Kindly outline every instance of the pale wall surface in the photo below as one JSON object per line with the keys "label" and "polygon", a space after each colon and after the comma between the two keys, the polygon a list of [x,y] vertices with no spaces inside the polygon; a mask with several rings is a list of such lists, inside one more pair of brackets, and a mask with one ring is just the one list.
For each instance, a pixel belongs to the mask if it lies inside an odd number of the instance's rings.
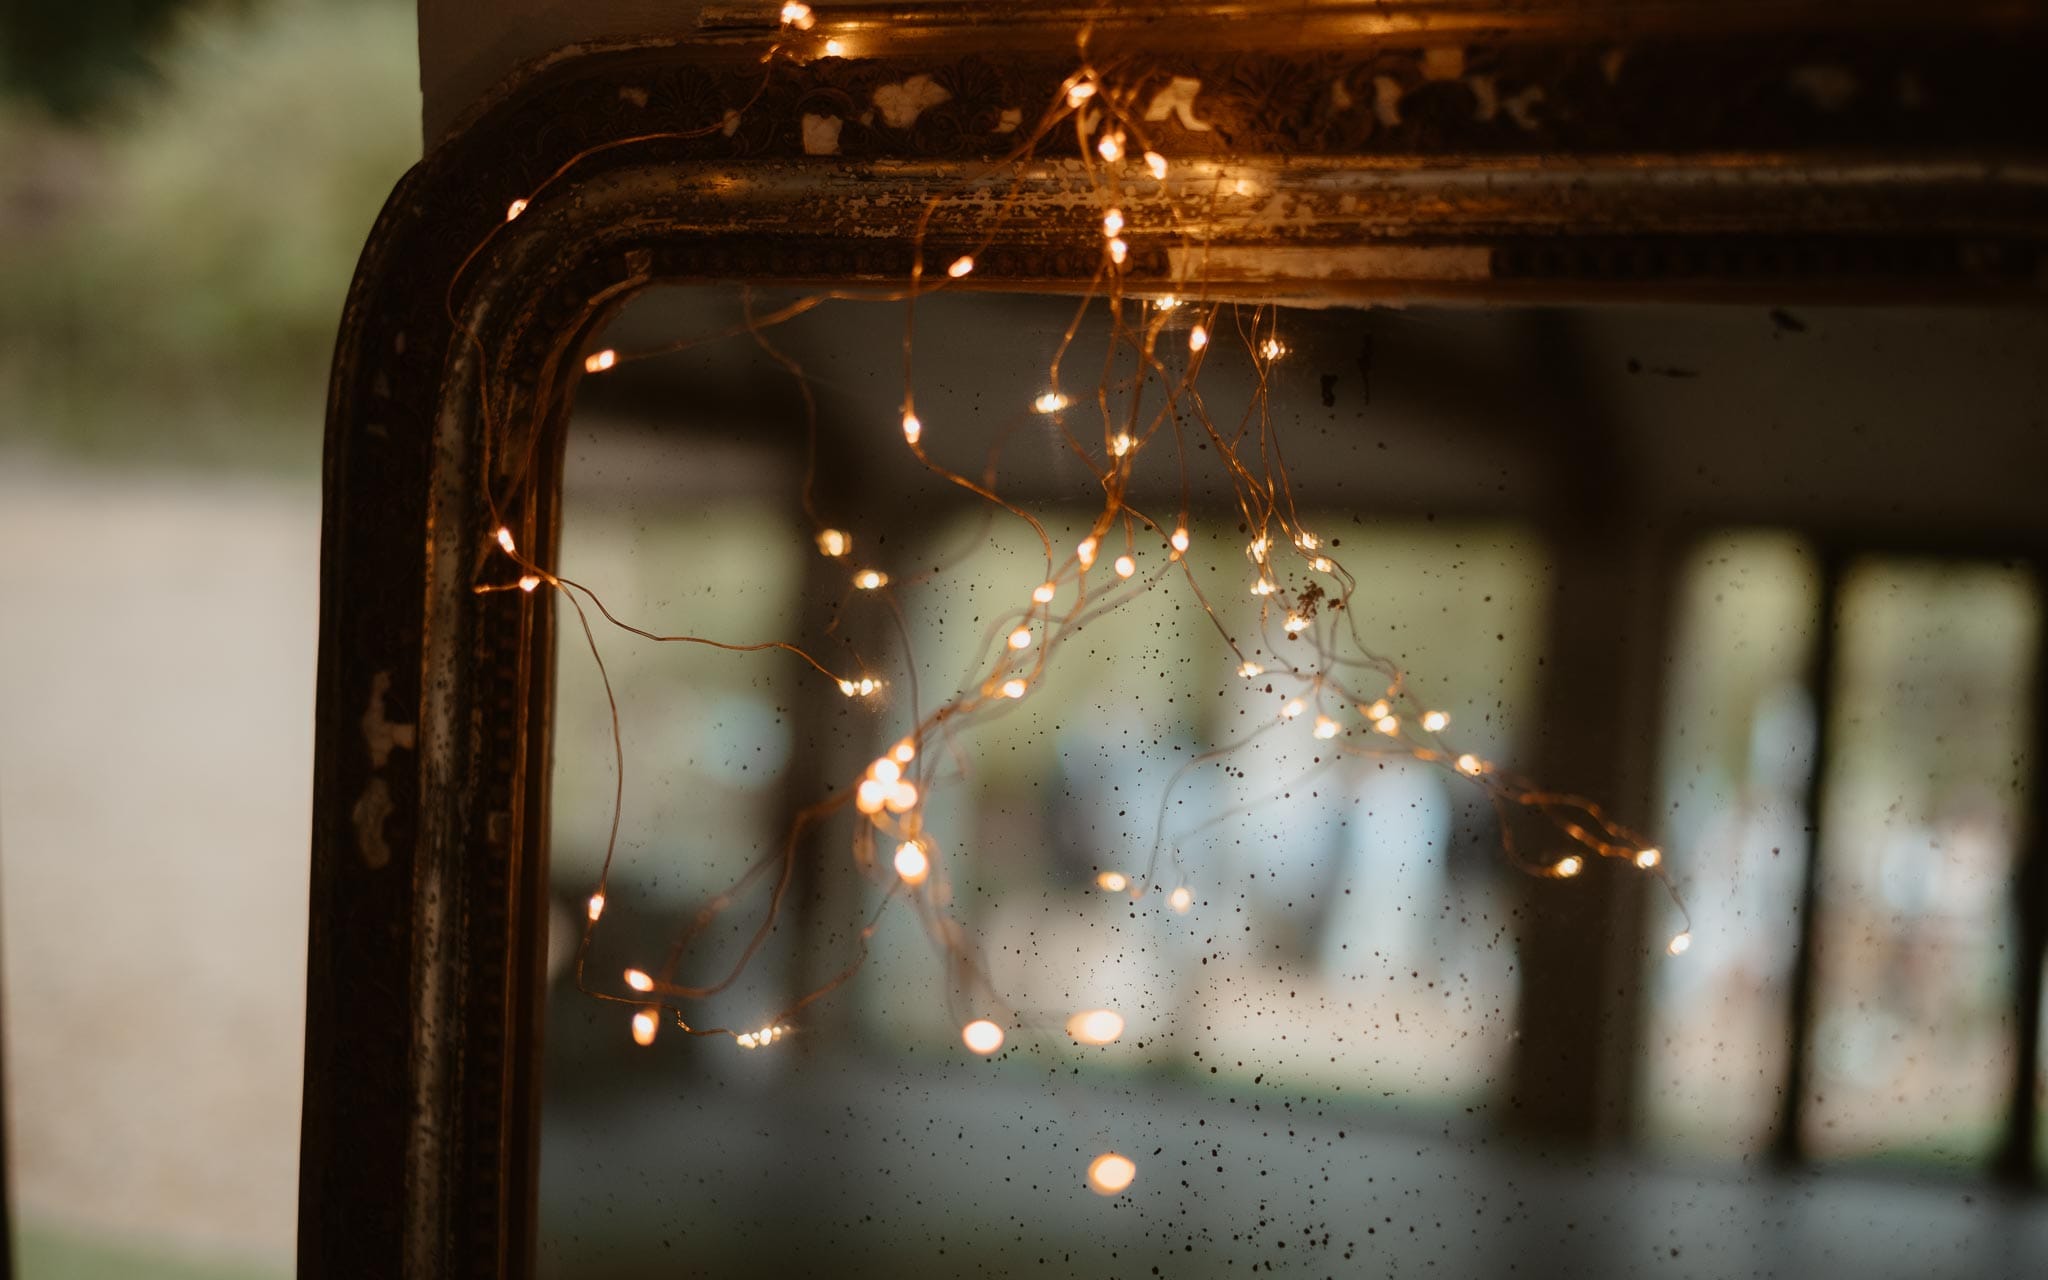
{"label": "pale wall surface", "polygon": [[9,1142],[16,1213],[23,1225],[160,1256],[243,1260],[264,1273],[289,1274],[295,1233],[308,879],[319,506],[315,482],[156,472],[127,475],[0,454],[0,734],[0,941],[4,941]]}

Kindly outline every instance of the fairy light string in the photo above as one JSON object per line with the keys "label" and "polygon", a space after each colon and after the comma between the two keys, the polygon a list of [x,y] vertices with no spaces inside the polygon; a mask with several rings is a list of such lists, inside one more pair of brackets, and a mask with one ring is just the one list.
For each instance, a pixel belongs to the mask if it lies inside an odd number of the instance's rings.
{"label": "fairy light string", "polygon": [[[493,527],[472,589],[480,593],[548,589],[571,607],[608,703],[614,782],[609,832],[573,963],[578,990],[628,1007],[631,1039],[653,1045],[664,1022],[691,1036],[725,1036],[745,1050],[768,1048],[801,1030],[801,1012],[857,976],[884,912],[900,900],[913,910],[949,965],[963,1048],[984,1058],[998,1053],[1027,1022],[994,987],[950,908],[948,861],[968,856],[925,822],[932,790],[949,780],[932,762],[964,757],[966,736],[1031,696],[1073,632],[1159,588],[1186,592],[1231,655],[1235,676],[1273,698],[1269,719],[1244,737],[1192,756],[1168,780],[1144,865],[1103,870],[1076,893],[1161,894],[1175,915],[1198,909],[1179,848],[1224,815],[1177,832],[1169,829],[1171,799],[1190,774],[1282,734],[1317,741],[1329,759],[1406,757],[1483,793],[1499,812],[1502,856],[1529,875],[1571,881],[1597,856],[1655,881],[1683,923],[1665,946],[1674,957],[1691,948],[1690,924],[1660,848],[1589,799],[1549,790],[1456,743],[1453,713],[1416,699],[1399,664],[1369,647],[1358,627],[1355,576],[1298,512],[1272,409],[1271,371],[1290,354],[1276,307],[1222,304],[1210,299],[1205,256],[1227,179],[1175,181],[1172,160],[1144,130],[1141,76],[1121,84],[1091,64],[1084,32],[1078,65],[1009,153],[958,185],[980,195],[1007,176],[988,217],[995,226],[1024,189],[1025,171],[1054,130],[1072,125],[1077,169],[1092,197],[1101,257],[1045,366],[1046,385],[1027,406],[1101,489],[1101,503],[1072,544],[1057,539],[1041,518],[1000,491],[997,440],[979,477],[952,470],[931,451],[953,426],[918,414],[915,351],[920,296],[973,283],[989,238],[926,261],[927,234],[947,194],[929,195],[914,224],[912,264],[903,288],[883,292],[823,291],[760,313],[745,291],[742,324],[637,350],[601,348],[579,358],[583,377],[745,335],[798,385],[805,417],[805,468],[800,500],[818,555],[845,567],[848,601],[881,603],[907,656],[912,647],[899,596],[939,570],[899,580],[853,524],[830,521],[817,509],[818,407],[805,370],[769,338],[773,330],[834,300],[903,306],[901,445],[926,471],[983,504],[987,519],[1014,518],[1034,533],[1043,569],[986,627],[971,667],[952,694],[926,711],[911,679],[908,726],[853,779],[792,814],[781,842],[681,923],[658,961],[608,977],[587,972],[592,943],[606,915],[627,785],[621,713],[595,623],[645,642],[797,658],[834,692],[883,714],[881,667],[859,658],[841,668],[791,640],[728,640],[656,629],[619,617],[594,589],[528,557],[516,531],[542,432],[531,429],[503,490],[487,479],[481,495]],[[696,1026],[688,1010],[731,989],[770,937],[792,891],[800,848],[815,829],[843,819],[851,823],[850,859],[878,892],[843,969],[750,1027]],[[731,110],[698,128],[609,140],[570,158],[528,192],[501,194],[503,217],[461,262],[443,295],[448,322],[475,353],[486,477],[499,476],[501,438],[482,339],[456,312],[459,283],[509,224],[536,215],[582,162],[633,143],[702,137],[731,126]],[[1241,589],[1256,606],[1255,645],[1238,640],[1197,577],[1190,523],[1193,460],[1218,468],[1244,539]],[[711,925],[765,887],[766,900],[736,959],[710,979],[686,980],[683,967]],[[842,53],[813,34],[820,20],[806,3],[780,6],[780,35],[762,55],[762,80],[735,114],[755,109],[784,58]],[[1251,396],[1236,423],[1218,424],[1198,386],[1203,368],[1227,348],[1252,370]],[[1187,269],[1164,293],[1130,288],[1133,245],[1172,241]],[[1142,466],[1164,451],[1176,470],[1177,505],[1170,517],[1143,510],[1132,497]],[[1067,357],[1091,315],[1107,319],[1103,364],[1086,392],[1065,381]],[[1105,1045],[1121,1037],[1125,1019],[1113,1009],[1074,1010],[1063,1025],[1076,1044]],[[1137,1177],[1130,1158],[1106,1151],[1086,1171],[1091,1189],[1115,1196]],[[1526,852],[1515,817],[1540,822],[1551,843]]]}

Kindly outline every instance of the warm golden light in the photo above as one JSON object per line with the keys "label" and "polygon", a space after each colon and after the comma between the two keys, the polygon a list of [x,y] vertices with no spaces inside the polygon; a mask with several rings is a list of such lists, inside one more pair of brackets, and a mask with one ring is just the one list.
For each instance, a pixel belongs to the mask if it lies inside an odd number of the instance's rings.
{"label": "warm golden light", "polygon": [[837,38],[827,39],[824,47],[826,55],[830,57],[842,57],[844,52],[844,43]]}
{"label": "warm golden light", "polygon": [[1291,719],[1297,717],[1306,709],[1306,702],[1298,697],[1284,704],[1281,710],[1281,717]]}
{"label": "warm golden light", "polygon": [[957,279],[962,278],[974,271],[975,263],[972,255],[963,255],[951,263],[946,270],[949,277]]}
{"label": "warm golden light", "polygon": [[1389,703],[1383,699],[1361,708],[1367,717],[1376,720],[1388,716],[1391,710]]}
{"label": "warm golden light", "polygon": [[1375,730],[1383,735],[1394,736],[1399,732],[1400,726],[1399,718],[1391,714],[1380,716],[1374,723]]}
{"label": "warm golden light", "polygon": [[1428,732],[1437,733],[1446,728],[1450,722],[1450,716],[1445,712],[1438,710],[1433,710],[1425,713],[1421,721],[1422,727]]}
{"label": "warm golden light", "polygon": [[1647,870],[1655,868],[1661,861],[1661,851],[1657,848],[1651,847],[1640,850],[1634,857],[1634,863],[1639,868]]}
{"label": "warm golden light", "polygon": [[1033,590],[1032,597],[1036,603],[1043,604],[1051,602],[1056,593],[1056,585],[1051,582],[1045,582]]}
{"label": "warm golden light", "polygon": [[1105,891],[1112,892],[1122,892],[1127,888],[1129,883],[1128,879],[1123,873],[1112,871],[1106,871],[1098,874],[1096,881],[1098,887]]}
{"label": "warm golden light", "polygon": [[1120,238],[1115,238],[1108,241],[1107,247],[1111,258],[1114,263],[1120,265],[1126,261],[1128,253],[1128,247],[1127,242]]}
{"label": "warm golden light", "polygon": [[1277,586],[1272,580],[1262,577],[1256,580],[1250,589],[1251,594],[1255,596],[1264,596],[1274,594],[1277,590]]}
{"label": "warm golden light", "polygon": [[913,413],[906,411],[902,419],[902,430],[907,443],[914,445],[918,443],[921,437],[922,425],[920,419]]}
{"label": "warm golden light", "polygon": [[1068,407],[1069,401],[1064,395],[1051,391],[1040,394],[1035,400],[1033,406],[1035,411],[1041,414],[1051,414],[1059,412]]}
{"label": "warm golden light", "polygon": [[1110,1152],[1098,1156],[1088,1165],[1087,1175],[1091,1188],[1099,1194],[1109,1196],[1121,1193],[1131,1185],[1135,1178],[1136,1166],[1132,1160],[1120,1154]]}
{"label": "warm golden light", "polygon": [[849,533],[836,529],[823,529],[816,536],[816,544],[821,554],[831,558],[843,557],[851,550],[852,542]]}
{"label": "warm golden light", "polygon": [[1169,294],[1160,297],[1154,300],[1153,304],[1156,309],[1163,312],[1172,310],[1181,304],[1177,296]]}
{"label": "warm golden light", "polygon": [[1560,859],[1553,867],[1553,873],[1560,878],[1571,878],[1577,876],[1583,868],[1584,864],[1583,860],[1579,855],[1573,854]]}
{"label": "warm golden light", "polygon": [[1093,81],[1083,80],[1073,85],[1068,91],[1066,100],[1069,107],[1077,107],[1097,93],[1097,86]]}
{"label": "warm golden light", "polygon": [[978,1019],[968,1023],[962,1028],[961,1037],[964,1044],[970,1051],[983,1056],[991,1055],[1000,1050],[1007,1036],[1002,1027],[989,1019]]}
{"label": "warm golden light", "polygon": [[1144,153],[1143,159],[1148,171],[1153,178],[1162,181],[1166,178],[1168,170],[1168,163],[1165,157],[1159,153],[1152,151],[1148,151]]}
{"label": "warm golden light", "polygon": [[1317,556],[1311,561],[1311,566],[1315,571],[1329,573],[1334,567],[1333,563],[1328,557]]}
{"label": "warm golden light", "polygon": [[876,759],[869,767],[868,776],[886,785],[894,785],[902,775],[900,765],[891,754]]}
{"label": "warm golden light", "polygon": [[509,528],[501,526],[496,530],[495,537],[496,541],[507,554],[515,554],[515,545],[513,536]]}
{"label": "warm golden light", "polygon": [[1287,353],[1288,348],[1277,339],[1269,337],[1261,343],[1259,350],[1261,355],[1270,362],[1279,358]]}
{"label": "warm golden light", "polygon": [[1067,1020],[1066,1029],[1070,1037],[1084,1044],[1107,1045],[1117,1040],[1124,1032],[1125,1022],[1122,1016],[1107,1008],[1076,1012]]}
{"label": "warm golden light", "polygon": [[1103,220],[1103,230],[1106,238],[1114,238],[1118,236],[1125,225],[1124,217],[1120,209],[1112,208],[1105,213]]}
{"label": "warm golden light", "polygon": [[1119,433],[1111,440],[1111,451],[1114,457],[1121,458],[1129,454],[1135,443],[1134,438],[1127,433]]}
{"label": "warm golden light", "polygon": [[1185,553],[1190,547],[1190,536],[1185,527],[1176,527],[1170,538],[1170,544],[1176,553]]}
{"label": "warm golden light", "polygon": [[1340,730],[1340,726],[1337,721],[1326,715],[1318,715],[1313,732],[1313,736],[1318,739],[1330,739],[1336,737]]}
{"label": "warm golden light", "polygon": [[1485,767],[1484,763],[1477,756],[1470,753],[1460,754],[1456,761],[1456,767],[1461,773],[1475,777],[1482,773]]}
{"label": "warm golden light", "polygon": [[780,16],[783,23],[794,26],[801,30],[807,30],[814,24],[815,19],[810,5],[799,0],[791,0],[781,6]]}
{"label": "warm golden light", "polygon": [[1098,549],[1098,542],[1095,537],[1091,536],[1083,539],[1077,546],[1076,551],[1078,560],[1084,568],[1091,566],[1095,561]]}
{"label": "warm golden light", "polygon": [[655,983],[651,976],[643,971],[636,969],[629,969],[624,972],[624,980],[627,985],[634,990],[643,993],[653,991]]}
{"label": "warm golden light", "polygon": [[1283,629],[1290,635],[1298,635],[1309,627],[1310,623],[1308,619],[1298,614],[1290,613],[1286,618],[1283,624]]}
{"label": "warm golden light", "polygon": [[1197,324],[1191,329],[1189,337],[1189,346],[1191,351],[1201,351],[1208,343],[1208,334],[1206,329],[1203,325]]}
{"label": "warm golden light", "polygon": [[1033,642],[1033,634],[1028,627],[1020,626],[1011,632],[1008,641],[1009,647],[1014,650],[1022,650],[1028,648]]}
{"label": "warm golden light", "polygon": [[617,351],[608,348],[595,353],[586,358],[584,365],[586,372],[594,374],[608,370],[614,367],[617,361]]}
{"label": "warm golden light", "polygon": [[1270,542],[1263,534],[1249,542],[1247,549],[1248,553],[1255,562],[1264,562],[1270,548]]}
{"label": "warm golden light", "polygon": [[882,681],[869,677],[863,677],[858,680],[842,679],[838,681],[838,686],[843,695],[848,697],[867,696],[879,690],[882,686]]}
{"label": "warm golden light", "polygon": [[1238,670],[1238,675],[1246,679],[1254,678],[1264,673],[1265,669],[1262,665],[1254,661],[1247,660],[1241,664]]}
{"label": "warm golden light", "polygon": [[872,816],[881,813],[886,806],[891,786],[876,779],[866,778],[857,786],[855,803],[857,810],[863,814]]}
{"label": "warm golden light", "polygon": [[915,808],[919,797],[919,791],[915,785],[907,781],[899,781],[888,787],[884,806],[892,813],[903,813]]}
{"label": "warm golden light", "polygon": [[890,755],[899,764],[908,764],[915,758],[917,749],[914,741],[907,737],[900,741],[892,748]]}
{"label": "warm golden light", "polygon": [[511,221],[519,217],[528,207],[528,201],[522,198],[513,200],[508,206],[506,214],[506,222]]}
{"label": "warm golden light", "polygon": [[1667,952],[1674,956],[1682,955],[1689,950],[1692,944],[1692,935],[1687,931],[1675,935],[1667,945]]}
{"label": "warm golden light", "polygon": [[1191,890],[1183,886],[1174,889],[1169,896],[1168,902],[1173,911],[1184,914],[1189,910],[1193,902],[1193,896]]}
{"label": "warm golden light", "polygon": [[536,575],[526,574],[519,579],[518,584],[521,590],[530,593],[537,589],[542,580]]}
{"label": "warm golden light", "polygon": [[1125,554],[1118,557],[1113,564],[1114,571],[1118,577],[1128,579],[1136,573],[1136,563],[1132,556]]}
{"label": "warm golden light", "polygon": [[586,905],[588,919],[592,922],[598,921],[602,916],[605,906],[605,896],[602,892],[592,894],[589,898]]}
{"label": "warm golden light", "polygon": [[632,1036],[636,1044],[645,1047],[651,1045],[655,1040],[659,1026],[658,1018],[654,1010],[642,1009],[634,1014],[631,1021]]}
{"label": "warm golden light", "polygon": [[1027,691],[1027,685],[1025,681],[1019,678],[1012,678],[1002,683],[1001,692],[1007,699],[1021,699]]}
{"label": "warm golden light", "polygon": [[869,569],[856,573],[853,578],[853,586],[863,590],[875,590],[887,584],[889,580],[887,575],[877,570]]}
{"label": "warm golden light", "polygon": [[1119,162],[1124,156],[1124,138],[1122,132],[1106,132],[1097,143],[1097,150],[1103,161],[1113,164]]}
{"label": "warm golden light", "polygon": [[897,873],[905,883],[914,886],[921,884],[926,880],[930,869],[929,859],[921,845],[914,841],[906,841],[898,846],[892,862]]}

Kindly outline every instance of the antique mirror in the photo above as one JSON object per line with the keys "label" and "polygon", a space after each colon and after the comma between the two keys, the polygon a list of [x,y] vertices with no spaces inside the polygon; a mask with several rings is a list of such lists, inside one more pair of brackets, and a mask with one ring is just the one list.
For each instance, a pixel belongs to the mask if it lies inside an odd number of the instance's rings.
{"label": "antique mirror", "polygon": [[[2048,118],[2023,90],[2048,52],[2048,15],[2028,5],[1317,3],[733,7],[658,40],[566,50],[524,69],[450,131],[390,197],[349,296],[329,402],[300,1261],[303,1276],[1215,1272],[1602,1270],[1660,1257],[1679,1274],[1886,1257],[1911,1232],[1928,1255],[1986,1229],[1754,1174],[1922,1144],[1945,1169],[2025,1184],[2037,1168],[2043,893],[2040,655]],[[1650,1131],[1733,1162],[1729,1179],[1606,1172],[1577,1154]],[[1920,803],[1963,872],[1917,880],[1859,816]],[[2001,1250],[2045,1239],[2023,1214]],[[1940,918],[1938,946],[1898,922]]]}

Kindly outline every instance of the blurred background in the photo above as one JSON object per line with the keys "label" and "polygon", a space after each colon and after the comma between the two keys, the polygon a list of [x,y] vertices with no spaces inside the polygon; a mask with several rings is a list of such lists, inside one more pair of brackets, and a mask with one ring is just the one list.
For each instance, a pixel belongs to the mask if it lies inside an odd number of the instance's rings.
{"label": "blurred background", "polygon": [[[1277,744],[1167,785],[1184,760],[1260,715],[1203,616],[1172,590],[1089,626],[1040,690],[984,735],[934,809],[963,916],[1015,1004],[1046,1019],[986,1063],[959,1050],[960,1001],[914,921],[890,917],[861,978],[768,1052],[669,1037],[636,1049],[618,1012],[556,985],[549,1012],[541,1217],[543,1275],[998,1273],[1081,1274],[1372,1273],[2033,1275],[2048,1250],[2041,1115],[2043,501],[2048,464],[2048,318],[2020,308],[1335,309],[1284,313],[1274,410],[1306,514],[1360,577],[1361,623],[1481,754],[1609,800],[1660,838],[1694,911],[1692,953],[1664,958],[1672,914],[1629,874],[1533,883],[1504,869],[1491,810],[1432,772],[1332,762]],[[8,1176],[22,1275],[282,1277],[293,1265],[321,438],[326,366],[349,272],[384,194],[420,150],[416,14],[391,0],[71,5],[35,0],[0,24],[0,899]],[[902,733],[913,675],[927,702],[958,687],[987,619],[1037,581],[1034,545],[902,465],[895,311],[849,302],[777,331],[820,397],[824,512],[906,586],[904,627],[853,606],[801,520],[802,416],[791,380],[744,339],[586,383],[569,442],[563,566],[640,622],[743,639],[804,636],[888,656],[891,694],[871,708],[820,691],[796,663],[602,641],[623,702],[630,779],[619,866],[594,973],[646,963],[679,918],[782,834],[783,815]],[[1090,494],[1030,409],[1069,303],[990,296],[941,299],[922,312],[920,406],[934,451],[970,471],[1000,438],[1011,489],[1076,537]],[[569,626],[559,656],[554,852],[558,939],[572,939],[611,816],[609,717]],[[831,828],[772,947],[717,1011],[741,1026],[842,966],[863,906]],[[1185,917],[1088,889],[1099,870],[1141,870],[1164,798],[1196,904]],[[624,348],[729,325],[734,293],[668,289],[634,304],[603,340]],[[1083,1054],[1057,1031],[1067,1010],[1121,1008],[1125,1039]],[[1217,504],[1196,504],[1197,559],[1235,566],[1242,537]],[[1112,1146],[1139,1161],[1128,1197],[1089,1196],[1078,1170]],[[1250,402],[1246,362],[1220,350],[1206,388],[1219,421]],[[1228,625],[1242,585],[1226,570],[1210,582]]]}

